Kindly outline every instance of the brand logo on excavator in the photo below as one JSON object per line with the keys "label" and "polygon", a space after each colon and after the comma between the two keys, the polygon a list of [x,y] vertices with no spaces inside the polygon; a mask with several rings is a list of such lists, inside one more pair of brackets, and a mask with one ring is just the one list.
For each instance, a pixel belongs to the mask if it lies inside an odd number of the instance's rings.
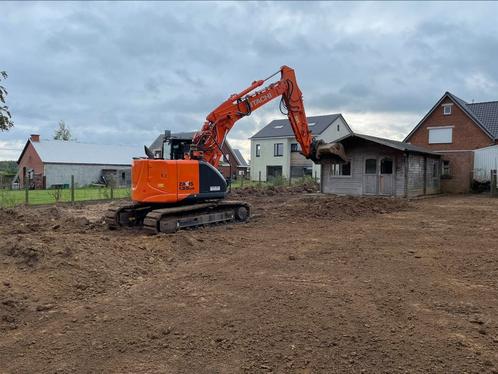
{"label": "brand logo on excavator", "polygon": [[179,184],[179,190],[185,191],[186,190],[194,190],[194,183],[191,181],[180,181]]}
{"label": "brand logo on excavator", "polygon": [[251,103],[251,107],[253,107],[257,105],[262,104],[262,103],[270,100],[271,98],[272,100],[272,94],[270,93],[263,95],[260,97],[250,102]]}

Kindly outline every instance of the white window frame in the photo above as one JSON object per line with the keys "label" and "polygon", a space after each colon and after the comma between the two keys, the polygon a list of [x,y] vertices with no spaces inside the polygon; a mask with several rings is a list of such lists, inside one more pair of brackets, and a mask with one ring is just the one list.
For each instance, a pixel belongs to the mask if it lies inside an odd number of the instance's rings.
{"label": "white window frame", "polygon": [[[302,151],[301,147],[299,143],[291,143],[290,147],[291,149],[291,153],[298,153]],[[293,146],[295,145],[296,150],[293,150]]]}
{"label": "white window frame", "polygon": [[352,178],[352,161],[353,160],[349,159],[347,161],[350,165],[350,173],[347,175],[342,174],[342,169],[343,163],[333,163],[329,164],[330,166],[330,176],[333,178]]}
{"label": "white window frame", "polygon": [[[274,157],[283,157],[284,153],[284,143],[274,143]],[[280,155],[278,151],[280,145],[281,147],[281,153]]]}
{"label": "white window frame", "polygon": [[[450,125],[452,126],[437,126],[427,127],[428,131],[428,144],[452,144],[453,142],[453,130],[454,126]],[[451,130],[450,134],[449,141],[437,141],[431,140],[431,130]]]}
{"label": "white window frame", "polygon": [[[448,116],[452,114],[452,108],[453,104],[451,103],[447,103],[449,104],[444,104],[442,105],[443,109],[443,115]],[[448,109],[448,113],[447,111]]]}
{"label": "white window frame", "polygon": [[[442,160],[441,165],[441,177],[446,178],[452,177],[451,176],[451,164],[450,160]],[[445,163],[447,163],[446,167],[445,164]]]}

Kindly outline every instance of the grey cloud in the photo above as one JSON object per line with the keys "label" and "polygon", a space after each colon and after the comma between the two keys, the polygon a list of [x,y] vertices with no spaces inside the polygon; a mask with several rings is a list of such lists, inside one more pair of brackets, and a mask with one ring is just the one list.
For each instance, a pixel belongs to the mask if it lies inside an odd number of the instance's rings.
{"label": "grey cloud", "polygon": [[[16,123],[23,124],[8,133],[0,134],[1,139],[26,139],[29,126],[49,136],[61,118],[71,126],[80,141],[115,142],[122,144],[149,143],[155,134],[169,128],[174,131],[199,129],[208,113],[230,95],[247,87],[253,80],[264,78],[284,64],[295,67],[309,114],[341,111],[366,112],[416,113],[421,117],[447,89],[466,99],[495,100],[498,75],[498,27],[494,21],[498,15],[498,4],[368,3],[254,2],[188,3],[103,3],[30,3],[2,4],[3,23],[0,38],[3,48],[0,68],[10,72],[6,85],[10,92],[8,99]],[[276,103],[239,122],[229,136],[246,140],[261,124],[261,118],[281,117]],[[408,132],[411,123],[392,123],[382,133],[399,134]]]}

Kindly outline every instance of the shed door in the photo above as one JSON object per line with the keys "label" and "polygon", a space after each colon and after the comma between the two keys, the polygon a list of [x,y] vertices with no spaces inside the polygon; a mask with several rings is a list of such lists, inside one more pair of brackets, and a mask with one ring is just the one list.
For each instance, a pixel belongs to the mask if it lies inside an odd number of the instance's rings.
{"label": "shed door", "polygon": [[394,180],[393,175],[393,159],[386,157],[381,159],[380,164],[379,190],[379,193],[383,195],[393,195],[393,188],[394,190],[393,184]]}
{"label": "shed door", "polygon": [[378,190],[377,189],[378,185],[377,162],[377,158],[366,158],[364,164],[364,176],[363,180],[364,190],[364,194],[372,195],[376,195]]}

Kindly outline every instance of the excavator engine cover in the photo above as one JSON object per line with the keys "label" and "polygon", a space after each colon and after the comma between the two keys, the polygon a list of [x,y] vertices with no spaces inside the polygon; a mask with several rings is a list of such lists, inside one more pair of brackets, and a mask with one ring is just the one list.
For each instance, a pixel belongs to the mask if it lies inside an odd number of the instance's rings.
{"label": "excavator engine cover", "polygon": [[144,203],[176,203],[180,201],[188,203],[211,199],[221,199],[225,197],[227,193],[227,184],[225,179],[219,171],[210,164],[203,161],[195,160],[173,160],[151,159],[137,159],[133,161],[132,170],[132,192],[131,197],[133,201]]}

